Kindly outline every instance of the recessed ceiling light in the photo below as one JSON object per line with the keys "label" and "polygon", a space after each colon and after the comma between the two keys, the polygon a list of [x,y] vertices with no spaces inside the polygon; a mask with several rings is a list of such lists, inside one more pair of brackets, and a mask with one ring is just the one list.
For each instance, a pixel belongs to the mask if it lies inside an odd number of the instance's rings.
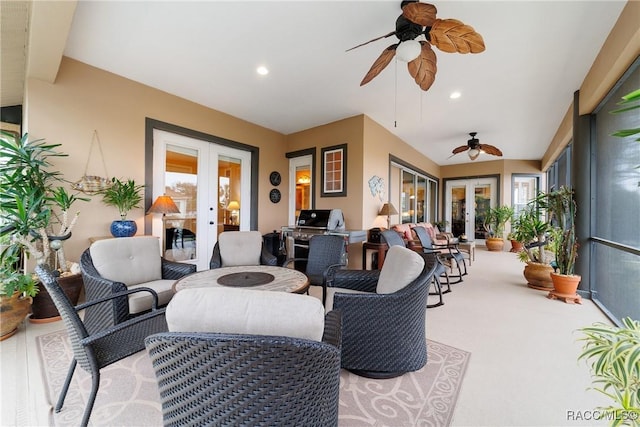
{"label": "recessed ceiling light", "polygon": [[256,70],[258,74],[262,75],[266,75],[270,72],[269,71],[265,66],[259,66]]}
{"label": "recessed ceiling light", "polygon": [[450,99],[457,99],[461,97],[461,93],[457,91],[455,91],[450,94]]}

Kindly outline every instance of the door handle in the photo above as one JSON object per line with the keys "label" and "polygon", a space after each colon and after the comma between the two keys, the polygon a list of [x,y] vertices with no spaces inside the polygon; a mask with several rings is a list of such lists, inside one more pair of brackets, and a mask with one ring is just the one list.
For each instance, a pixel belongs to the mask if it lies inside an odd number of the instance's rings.
{"label": "door handle", "polygon": [[214,221],[210,221],[209,223],[210,225],[214,225]]}

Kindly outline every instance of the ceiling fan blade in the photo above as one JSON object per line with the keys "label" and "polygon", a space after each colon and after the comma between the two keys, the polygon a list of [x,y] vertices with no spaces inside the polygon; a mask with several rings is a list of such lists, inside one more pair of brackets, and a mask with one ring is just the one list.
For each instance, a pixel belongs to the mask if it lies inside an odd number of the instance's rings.
{"label": "ceiling fan blade", "polygon": [[398,44],[393,44],[385,49],[382,53],[376,60],[368,72],[365,76],[360,84],[362,86],[368,83],[380,73],[391,61],[395,55],[396,47],[397,49]]}
{"label": "ceiling fan blade", "polygon": [[461,153],[469,149],[469,147],[468,145],[464,145],[458,147],[453,150],[452,151],[453,155]]}
{"label": "ceiling fan blade", "polygon": [[421,52],[419,57],[408,63],[408,70],[410,74],[423,91],[427,91],[435,81],[435,77],[437,70],[436,62],[437,62],[435,53],[427,42],[421,41]]}
{"label": "ceiling fan blade", "polygon": [[389,37],[396,34],[395,30],[385,35],[375,38],[364,43],[358,45],[346,50],[346,52],[350,51],[368,44],[375,41],[385,38]]}
{"label": "ceiling fan blade", "polygon": [[487,144],[479,144],[479,146],[480,150],[481,150],[487,154],[498,156],[502,156],[503,154],[500,149],[494,146]]}
{"label": "ceiling fan blade", "polygon": [[480,34],[475,31],[472,27],[456,19],[436,19],[428,34],[428,38],[432,44],[442,51],[450,53],[479,53],[485,50],[484,40]]}
{"label": "ceiling fan blade", "polygon": [[433,24],[436,19],[437,10],[435,6],[427,3],[414,2],[405,5],[402,9],[404,17],[408,19],[413,22],[425,27]]}

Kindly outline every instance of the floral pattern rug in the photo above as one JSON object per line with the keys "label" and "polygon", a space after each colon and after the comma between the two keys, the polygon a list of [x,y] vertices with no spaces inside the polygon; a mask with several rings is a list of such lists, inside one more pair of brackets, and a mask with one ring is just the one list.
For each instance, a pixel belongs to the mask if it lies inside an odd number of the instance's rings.
{"label": "floral pattern rug", "polygon": [[[446,426],[451,424],[457,398],[471,353],[428,340],[428,364],[420,370],[393,379],[375,380],[359,377],[345,370],[341,372],[339,426]],[[142,351],[101,370],[101,382],[98,395],[90,420],[90,426],[162,426],[162,418],[160,400],[152,367],[146,352]],[[65,379],[72,353],[66,331],[57,331],[37,337],[43,377],[51,408],[50,426],[74,426],[79,424],[91,386],[91,377],[78,366],[63,407],[59,413],[54,413],[53,409]]]}

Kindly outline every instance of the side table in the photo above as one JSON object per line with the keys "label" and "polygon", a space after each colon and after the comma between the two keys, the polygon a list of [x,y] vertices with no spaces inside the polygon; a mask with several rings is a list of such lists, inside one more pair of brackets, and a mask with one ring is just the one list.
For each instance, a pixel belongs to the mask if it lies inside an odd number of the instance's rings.
{"label": "side table", "polygon": [[385,243],[363,242],[362,255],[362,269],[365,270],[367,269],[367,258],[368,250],[373,250],[377,251],[378,257],[378,269],[381,269],[383,265],[386,253],[388,249],[388,245]]}
{"label": "side table", "polygon": [[475,241],[471,240],[473,241],[460,242],[458,243],[458,247],[460,251],[466,253],[468,256],[470,266],[472,264],[472,260],[475,261]]}

